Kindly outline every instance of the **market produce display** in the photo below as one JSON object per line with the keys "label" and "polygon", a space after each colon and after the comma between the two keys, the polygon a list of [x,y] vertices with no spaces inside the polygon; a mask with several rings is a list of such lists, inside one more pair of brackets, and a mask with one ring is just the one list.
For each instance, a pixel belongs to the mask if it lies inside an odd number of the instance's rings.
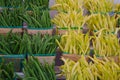
{"label": "market produce display", "polygon": [[35,35],[29,35],[26,33],[22,35],[24,36],[20,35],[22,34],[9,32],[6,36],[2,35],[0,35],[0,53],[5,55],[6,54],[27,54],[25,53],[32,54],[55,54],[56,48],[57,48],[57,44],[55,43],[55,39],[58,39],[59,41],[60,37],[61,36],[54,35],[56,36],[51,36],[47,34],[43,36],[39,33]]}
{"label": "market produce display", "polygon": [[23,65],[24,63],[24,67],[23,71],[25,75],[25,79],[22,80],[29,80],[27,79],[36,80],[56,80],[56,78],[54,70],[54,64],[50,64],[46,63],[43,64],[38,61],[38,59],[31,56],[29,57],[29,61],[24,61]]}
{"label": "market produce display", "polygon": [[88,63],[85,58],[84,56],[80,56],[82,57],[76,62],[75,62],[71,60],[62,58],[63,62],[64,60],[64,64],[65,65],[61,66],[62,72],[62,76],[63,74],[66,78],[66,80],[119,80],[120,78],[120,71],[119,73],[120,69],[120,65],[115,63],[114,61],[110,60],[105,57],[105,60],[101,60],[96,58],[95,56],[95,58],[91,58],[92,60],[92,62]]}
{"label": "market produce display", "polygon": [[[52,0],[1,0],[0,3],[0,60],[0,80],[16,80],[20,78],[20,80],[120,80],[120,27],[120,4],[112,0],[55,0],[55,2]],[[22,71],[22,73],[18,74],[14,71]],[[55,5],[50,6],[52,1]],[[57,13],[53,18],[54,12]],[[2,59],[6,58],[5,59],[6,64]],[[13,65],[14,62],[14,61],[18,63]],[[13,63],[8,63],[12,61]]]}

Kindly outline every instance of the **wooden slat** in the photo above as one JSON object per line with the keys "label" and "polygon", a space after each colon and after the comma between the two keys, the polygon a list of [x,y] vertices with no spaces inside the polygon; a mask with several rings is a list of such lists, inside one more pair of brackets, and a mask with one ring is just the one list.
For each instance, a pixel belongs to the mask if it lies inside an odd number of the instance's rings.
{"label": "wooden slat", "polygon": [[28,30],[28,33],[31,34],[35,34],[39,32],[42,34],[48,34],[52,35],[52,31],[54,30],[51,29],[47,29],[49,30]]}
{"label": "wooden slat", "polygon": [[[13,33],[17,33],[15,32],[19,33],[23,32],[22,29],[23,28],[0,28],[0,34],[5,34],[9,32],[11,29]],[[44,30],[33,30],[29,29],[27,30],[29,34],[37,34],[39,32],[42,34],[48,34],[52,35],[52,31],[54,31],[52,29]]]}
{"label": "wooden slat", "polygon": [[44,64],[44,62],[46,62],[50,63],[50,64],[54,62],[55,56],[36,56],[36,59],[37,57],[39,61]]}
{"label": "wooden slat", "polygon": [[11,29],[13,33],[18,32],[22,32],[22,29],[20,28],[0,28],[0,34],[5,34],[9,32]]}
{"label": "wooden slat", "polygon": [[[63,54],[62,58],[63,56],[63,58],[72,60],[76,62],[82,57],[80,55],[72,54]],[[120,57],[118,56],[113,56],[109,57],[105,57],[109,60],[113,60],[117,63],[120,63]],[[105,60],[105,58],[103,57],[96,57],[101,60]],[[89,57],[87,56],[85,56],[87,61],[89,61]]]}

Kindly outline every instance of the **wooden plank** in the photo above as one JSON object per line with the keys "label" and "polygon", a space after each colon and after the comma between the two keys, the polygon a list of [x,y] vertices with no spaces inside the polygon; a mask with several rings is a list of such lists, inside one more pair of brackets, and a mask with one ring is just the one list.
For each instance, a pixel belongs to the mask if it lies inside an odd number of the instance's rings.
{"label": "wooden plank", "polygon": [[49,62],[47,63],[52,64],[54,62],[55,56],[36,56],[34,57],[38,58],[39,61],[44,64],[44,62]]}
{"label": "wooden plank", "polygon": [[[68,32],[70,31],[68,30],[63,30],[57,29],[57,31],[56,31],[58,35],[63,35],[67,33]],[[74,31],[78,32],[78,30],[71,30]],[[81,30],[80,30],[81,32],[83,31]]]}
{"label": "wooden plank", "polygon": [[[5,34],[12,30],[13,33],[22,33],[23,32],[22,28],[0,28],[0,34]],[[53,29],[40,30],[37,30],[27,29],[28,34],[37,34],[39,32],[42,34],[48,34],[52,35],[52,33]]]}
{"label": "wooden plank", "polygon": [[18,32],[22,32],[22,29],[20,28],[0,28],[0,34],[5,34],[12,30],[13,33]]}
{"label": "wooden plank", "polygon": [[43,30],[32,30],[28,29],[28,34],[35,34],[39,32],[42,34],[48,34],[52,35],[52,33],[53,29]]}
{"label": "wooden plank", "polygon": [[[72,54],[63,54],[63,56],[62,57],[66,59],[69,59],[75,61],[76,62],[82,57],[80,55]],[[106,57],[108,60],[112,60],[116,62],[116,63],[120,63],[120,57],[118,56],[112,56],[110,57]],[[103,57],[96,57],[100,60],[105,60],[105,58]],[[90,60],[88,56],[85,56],[86,60],[89,61]]]}

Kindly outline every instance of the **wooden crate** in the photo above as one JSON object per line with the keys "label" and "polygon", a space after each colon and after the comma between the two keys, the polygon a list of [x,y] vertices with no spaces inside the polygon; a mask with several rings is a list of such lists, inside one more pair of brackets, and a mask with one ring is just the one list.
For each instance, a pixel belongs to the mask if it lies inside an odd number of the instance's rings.
{"label": "wooden crate", "polygon": [[17,72],[21,72],[23,67],[22,61],[23,62],[25,58],[25,55],[0,55],[0,59],[2,63],[3,60],[5,63],[6,64],[10,62],[12,62],[14,65],[14,71]]}

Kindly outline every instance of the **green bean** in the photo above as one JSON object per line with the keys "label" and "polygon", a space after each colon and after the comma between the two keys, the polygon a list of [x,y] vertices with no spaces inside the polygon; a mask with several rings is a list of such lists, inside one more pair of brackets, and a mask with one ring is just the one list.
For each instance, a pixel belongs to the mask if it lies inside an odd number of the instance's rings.
{"label": "green bean", "polygon": [[13,63],[5,63],[4,60],[1,64],[0,62],[0,80],[13,80],[15,76],[14,74]]}
{"label": "green bean", "polygon": [[[47,64],[49,63],[41,64],[38,60],[38,59],[31,56],[30,58],[29,56],[29,59],[26,63],[26,61],[22,64],[24,64],[24,70],[25,78],[31,77],[36,79],[39,80],[56,80],[55,74],[54,70],[53,65]],[[31,70],[34,72],[31,73],[30,69]],[[28,75],[28,74],[32,74],[32,75]],[[34,75],[36,76],[33,76]]]}

